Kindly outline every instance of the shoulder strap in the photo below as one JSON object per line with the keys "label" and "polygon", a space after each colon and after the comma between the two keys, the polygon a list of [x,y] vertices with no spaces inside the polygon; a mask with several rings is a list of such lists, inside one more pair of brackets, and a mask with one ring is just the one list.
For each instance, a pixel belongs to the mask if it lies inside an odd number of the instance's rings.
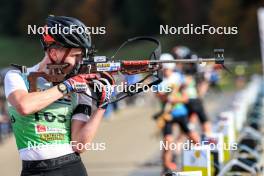
{"label": "shoulder strap", "polygon": [[19,70],[22,74],[25,73],[26,75],[27,71],[27,67],[22,65],[15,64],[11,64],[11,66]]}

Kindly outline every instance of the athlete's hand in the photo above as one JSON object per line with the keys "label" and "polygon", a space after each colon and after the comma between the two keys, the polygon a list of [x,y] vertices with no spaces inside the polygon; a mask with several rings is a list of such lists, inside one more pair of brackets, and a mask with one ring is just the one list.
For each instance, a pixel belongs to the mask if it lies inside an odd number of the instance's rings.
{"label": "athlete's hand", "polygon": [[99,77],[95,74],[80,74],[70,78],[63,82],[66,86],[67,88],[67,92],[70,93],[70,92],[83,93],[87,91],[88,87],[88,83],[91,82],[92,79],[96,79]]}
{"label": "athlete's hand", "polygon": [[[113,87],[114,83],[114,79],[113,78],[110,74],[106,73],[101,73],[101,78],[97,80],[92,80],[92,84],[90,84],[94,87],[92,89],[97,96],[98,102],[97,101],[97,106],[99,107],[104,103],[110,100],[111,97],[114,90]],[[101,108],[106,108],[106,106],[105,106]]]}
{"label": "athlete's hand", "polygon": [[92,81],[95,88],[95,90],[94,90],[97,96],[98,101],[97,104],[98,107],[104,103],[105,102],[109,101],[113,92],[113,90],[112,85],[108,82],[109,81],[103,78],[98,79],[100,80],[94,80]]}

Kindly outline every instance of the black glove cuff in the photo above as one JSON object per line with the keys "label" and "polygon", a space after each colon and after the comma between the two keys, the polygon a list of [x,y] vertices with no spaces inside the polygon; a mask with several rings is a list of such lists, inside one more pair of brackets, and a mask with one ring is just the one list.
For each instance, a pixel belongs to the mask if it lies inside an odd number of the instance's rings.
{"label": "black glove cuff", "polygon": [[91,115],[91,106],[90,105],[82,104],[78,104],[74,111],[73,110],[73,115],[81,113],[89,116]]}

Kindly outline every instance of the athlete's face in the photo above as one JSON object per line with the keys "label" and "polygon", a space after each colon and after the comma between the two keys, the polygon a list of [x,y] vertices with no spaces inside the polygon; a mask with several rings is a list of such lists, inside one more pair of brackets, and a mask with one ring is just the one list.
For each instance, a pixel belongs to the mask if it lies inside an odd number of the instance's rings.
{"label": "athlete's face", "polygon": [[[67,63],[68,65],[68,67],[63,70],[66,73],[70,72],[73,68],[77,62],[78,62],[82,59],[83,55],[83,53],[81,49],[79,48],[72,48],[69,53],[66,57],[63,63]],[[57,63],[61,63],[62,59],[64,56],[67,50],[66,48],[60,48],[58,49],[51,49],[50,54],[50,55],[55,62]]]}
{"label": "athlete's face", "polygon": [[83,57],[83,53],[81,49],[79,48],[73,48],[65,59],[64,63],[68,63],[70,65],[63,71],[66,71],[66,73],[72,70],[76,63],[80,62]]}

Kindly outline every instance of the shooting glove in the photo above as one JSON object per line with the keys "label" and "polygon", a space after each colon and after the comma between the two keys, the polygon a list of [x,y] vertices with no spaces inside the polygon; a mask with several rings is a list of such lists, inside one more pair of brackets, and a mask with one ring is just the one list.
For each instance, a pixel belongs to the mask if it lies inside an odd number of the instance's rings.
{"label": "shooting glove", "polygon": [[87,91],[88,87],[88,83],[91,82],[91,79],[96,79],[98,78],[96,74],[80,74],[70,78],[63,82],[67,88],[67,93],[74,92],[79,93],[83,93]]}
{"label": "shooting glove", "polygon": [[[92,89],[96,95],[98,100],[97,105],[97,107],[101,106],[104,103],[109,101],[111,97],[114,90],[113,87],[114,83],[114,79],[113,78],[110,74],[106,73],[101,73],[101,78],[97,80],[92,80],[92,85],[91,83]],[[102,108],[107,108],[107,106],[103,106]]]}

